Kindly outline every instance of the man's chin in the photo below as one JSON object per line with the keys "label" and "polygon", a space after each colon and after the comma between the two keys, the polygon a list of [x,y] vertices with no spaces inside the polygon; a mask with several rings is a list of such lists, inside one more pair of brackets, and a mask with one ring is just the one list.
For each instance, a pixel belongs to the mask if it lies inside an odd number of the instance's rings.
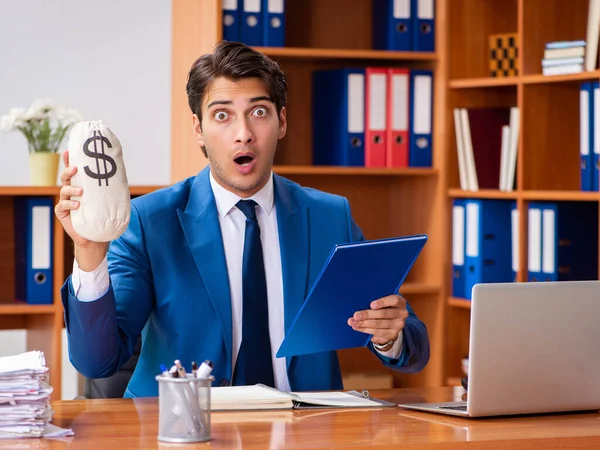
{"label": "man's chin", "polygon": [[266,183],[266,178],[261,177],[256,172],[251,174],[245,175],[238,174],[230,180],[229,186],[234,189],[240,193],[246,194],[250,196],[259,191]]}

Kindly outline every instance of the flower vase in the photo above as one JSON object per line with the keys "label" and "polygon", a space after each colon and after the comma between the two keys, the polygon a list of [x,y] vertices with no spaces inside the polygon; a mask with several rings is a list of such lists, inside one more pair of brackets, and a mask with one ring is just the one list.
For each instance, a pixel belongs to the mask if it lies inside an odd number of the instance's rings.
{"label": "flower vase", "polygon": [[60,157],[59,153],[41,152],[34,152],[29,154],[30,174],[30,183],[34,186],[56,186],[58,173],[58,168]]}

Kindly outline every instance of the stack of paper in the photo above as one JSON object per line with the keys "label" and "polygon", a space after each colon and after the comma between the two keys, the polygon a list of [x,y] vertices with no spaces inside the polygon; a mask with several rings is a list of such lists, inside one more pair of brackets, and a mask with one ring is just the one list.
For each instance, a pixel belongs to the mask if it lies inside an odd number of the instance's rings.
{"label": "stack of paper", "polygon": [[[52,415],[52,411],[49,403],[52,387],[48,384],[49,376],[43,352],[31,351],[22,354],[0,358],[0,438],[39,437],[46,435]],[[65,430],[58,435],[65,435],[72,434],[72,430]],[[55,437],[56,427],[50,427]]]}

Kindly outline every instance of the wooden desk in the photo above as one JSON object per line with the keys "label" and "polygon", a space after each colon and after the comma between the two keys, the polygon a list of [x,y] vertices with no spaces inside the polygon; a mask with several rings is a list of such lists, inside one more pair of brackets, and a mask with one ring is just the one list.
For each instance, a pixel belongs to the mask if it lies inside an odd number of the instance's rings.
{"label": "wooden desk", "polygon": [[[129,399],[74,401],[59,401],[52,404],[55,413],[53,422],[58,426],[73,429],[75,436],[63,440],[31,439],[0,441],[0,449],[172,449],[300,449],[341,448],[348,449],[369,448],[382,449],[397,448],[412,450],[430,448],[459,449],[510,449],[600,448],[600,413],[563,414],[494,419],[466,419],[427,413],[411,412],[397,407],[366,410],[327,410],[309,411],[287,410],[252,412],[213,412],[212,417],[212,442],[197,444],[164,444],[157,441],[158,405],[155,399]],[[397,402],[434,401],[448,401],[453,399],[453,388],[433,388],[418,390],[401,389],[371,392],[372,396]]]}

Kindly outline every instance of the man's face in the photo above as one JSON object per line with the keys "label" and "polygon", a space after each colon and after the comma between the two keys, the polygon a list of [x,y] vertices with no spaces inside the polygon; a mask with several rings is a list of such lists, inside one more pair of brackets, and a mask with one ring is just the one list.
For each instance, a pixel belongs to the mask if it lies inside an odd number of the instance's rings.
{"label": "man's face", "polygon": [[196,115],[193,116],[193,131],[200,146],[205,146],[212,173],[215,179],[220,185],[243,198],[249,197],[257,192],[265,185],[270,175],[278,140],[284,137],[287,125],[285,107],[278,118],[275,104],[270,97],[262,81],[256,78],[249,78],[233,81],[220,77],[214,80],[207,90],[201,106],[202,116],[202,125]]}

